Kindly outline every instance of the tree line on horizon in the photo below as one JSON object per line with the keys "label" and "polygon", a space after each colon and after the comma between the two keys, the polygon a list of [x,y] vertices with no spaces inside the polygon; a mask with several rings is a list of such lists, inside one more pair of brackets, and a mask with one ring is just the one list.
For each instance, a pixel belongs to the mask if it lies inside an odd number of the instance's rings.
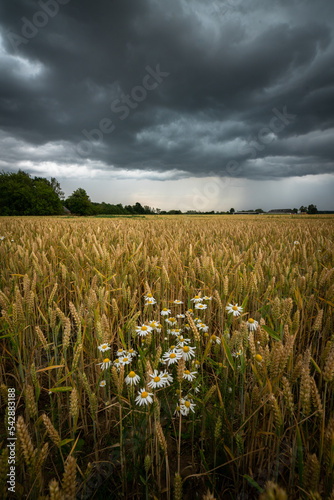
{"label": "tree line on horizon", "polygon": [[[20,170],[17,172],[4,172],[0,173],[0,215],[63,215],[67,210],[74,215],[134,215],[163,214],[175,215],[182,214],[181,210],[172,210],[166,211],[145,205],[143,207],[138,201],[133,205],[128,205],[92,202],[87,193],[83,188],[78,188],[66,199],[59,182],[53,176],[50,181],[44,177],[32,176],[26,172]],[[234,214],[236,209],[232,208],[226,212],[209,211],[205,212],[190,210],[185,213],[190,214]],[[312,204],[307,207],[301,206],[299,211],[311,214],[319,213],[316,206]],[[265,212],[261,208],[254,210],[254,213],[263,213]],[[296,208],[292,210],[297,213],[298,209]]]}

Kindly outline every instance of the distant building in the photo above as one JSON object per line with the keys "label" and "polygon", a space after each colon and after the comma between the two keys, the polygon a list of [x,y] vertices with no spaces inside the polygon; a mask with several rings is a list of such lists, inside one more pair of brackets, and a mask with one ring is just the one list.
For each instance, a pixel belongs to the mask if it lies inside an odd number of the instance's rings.
{"label": "distant building", "polygon": [[293,210],[291,209],[274,209],[267,212],[269,214],[294,214]]}
{"label": "distant building", "polygon": [[257,215],[260,213],[253,211],[238,211],[233,213],[235,214],[233,215],[248,215],[246,214],[253,215]]}

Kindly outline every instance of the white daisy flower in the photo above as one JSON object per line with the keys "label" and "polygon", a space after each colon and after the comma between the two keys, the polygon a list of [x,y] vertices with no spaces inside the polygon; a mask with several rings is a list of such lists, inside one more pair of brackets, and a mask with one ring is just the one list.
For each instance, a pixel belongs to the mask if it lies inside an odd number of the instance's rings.
{"label": "white daisy flower", "polygon": [[159,325],[159,323],[158,322],[153,320],[154,321],[149,322],[149,326],[153,329],[157,329]]}
{"label": "white daisy flower", "polygon": [[184,326],[187,331],[191,330],[190,329],[190,326],[187,322]]}
{"label": "white daisy flower", "polygon": [[183,304],[183,302],[177,299],[175,301],[174,299],[174,304],[181,305],[179,304]]}
{"label": "white daisy flower", "polygon": [[221,344],[221,339],[215,335],[212,335],[211,337],[211,341],[217,344]]}
{"label": "white daisy flower", "polygon": [[122,349],[124,348],[119,348],[121,349],[118,349],[117,354],[116,352],[117,357],[124,357],[122,356],[126,355],[126,350]]}
{"label": "white daisy flower", "polygon": [[294,245],[299,245],[300,244],[299,241],[294,241]]}
{"label": "white daisy flower", "polygon": [[212,297],[205,296],[204,295],[203,300],[212,300]]}
{"label": "white daisy flower", "polygon": [[143,337],[147,336],[151,331],[152,333],[152,328],[150,326],[146,325],[143,324],[142,326],[138,326],[136,327],[136,331],[139,336]]}
{"label": "white daisy flower", "polygon": [[117,369],[120,369],[121,363],[120,364],[120,359],[118,358],[114,360],[114,367],[115,365]]}
{"label": "white daisy flower", "polygon": [[187,361],[191,359],[191,357],[195,357],[195,353],[196,347],[192,347],[186,345],[179,349],[179,351],[185,361]]}
{"label": "white daisy flower", "polygon": [[154,299],[152,300],[155,300],[152,294],[151,293],[147,293],[144,297],[146,301]]}
{"label": "white daisy flower", "polygon": [[195,405],[191,399],[181,399],[181,405],[180,409],[181,413],[183,416],[187,416],[189,414],[190,410],[194,413],[195,411],[194,409],[196,405]]}
{"label": "white daisy flower", "polygon": [[200,392],[200,389],[201,385],[200,384],[194,388],[194,391],[196,394]]}
{"label": "white daisy flower", "polygon": [[190,339],[184,338],[182,335],[178,337],[178,341],[177,348],[181,348],[182,347],[183,349],[184,345],[185,345],[189,344],[191,341]]}
{"label": "white daisy flower", "polygon": [[193,313],[193,309],[188,309],[187,313],[190,315],[191,315],[195,314]]}
{"label": "white daisy flower", "polygon": [[252,318],[249,318],[247,322],[247,326],[250,331],[254,331],[257,330],[258,326],[258,322]]}
{"label": "white daisy flower", "polygon": [[163,308],[161,312],[161,315],[164,316],[169,316],[167,315],[171,313],[171,310],[166,308]]}
{"label": "white daisy flower", "polygon": [[174,348],[173,350],[167,351],[162,357],[164,363],[168,363],[168,366],[177,362],[182,357],[182,353],[179,351],[174,351]]}
{"label": "white daisy flower", "polygon": [[139,389],[137,398],[135,400],[136,402],[139,406],[151,404],[153,403],[153,400],[151,396],[153,396],[153,393],[148,393],[144,388],[140,390]]}
{"label": "white daisy flower", "polygon": [[228,390],[229,393],[232,393],[233,390],[232,387],[229,387]]}
{"label": "white daisy flower", "polygon": [[128,350],[128,355],[132,357],[130,358],[135,357],[137,356],[137,352],[133,349],[132,348]]}
{"label": "white daisy flower", "polygon": [[173,379],[172,374],[171,376],[167,370],[166,370],[162,372],[161,373],[161,377],[164,381],[165,385],[168,386],[172,383],[173,383]]}
{"label": "white daisy flower", "polygon": [[208,305],[200,303],[196,303],[195,305],[195,309],[202,310],[204,310],[208,307],[206,306]]}
{"label": "white daisy flower", "polygon": [[180,415],[181,408],[180,405],[177,405],[175,410],[174,412],[174,416],[175,414],[178,418]]}
{"label": "white daisy flower", "polygon": [[171,317],[165,320],[170,326],[176,325],[177,324],[177,320],[173,317]]}
{"label": "white daisy flower", "polygon": [[233,316],[240,316],[241,312],[243,312],[243,310],[242,306],[238,306],[238,304],[234,305],[230,304],[226,307],[226,309],[228,312],[229,313],[233,313]]}
{"label": "white daisy flower", "polygon": [[150,376],[152,380],[148,383],[148,387],[149,387],[152,389],[160,388],[164,386],[165,384],[165,382],[161,375],[161,372],[159,375],[158,370],[154,370],[153,374],[148,375]]}
{"label": "white daisy flower", "polygon": [[197,294],[195,297],[190,300],[195,303],[195,304],[199,302],[202,302],[203,300],[204,299],[199,296]]}
{"label": "white daisy flower", "polygon": [[139,383],[140,381],[140,377],[134,371],[130,371],[126,378],[125,379],[125,383],[128,385],[135,385]]}
{"label": "white daisy flower", "polygon": [[193,372],[188,371],[190,370],[185,370],[183,376],[183,378],[191,382],[196,378],[197,371]]}
{"label": "white daisy flower", "polygon": [[132,360],[130,356],[126,356],[124,357],[120,357],[119,360],[120,365],[126,365],[130,364]]}
{"label": "white daisy flower", "polygon": [[99,384],[100,387],[105,387],[106,385],[106,381],[104,380],[102,380]]}
{"label": "white daisy flower", "polygon": [[241,349],[240,349],[235,353],[235,357],[240,357],[243,353]]}
{"label": "white daisy flower", "polygon": [[0,239],[2,242],[5,238],[5,236],[1,236]]}
{"label": "white daisy flower", "polygon": [[156,327],[156,332],[159,333],[161,333],[162,327],[162,326],[159,322],[157,329]]}
{"label": "white daisy flower", "polygon": [[99,363],[99,366],[100,364],[102,370],[108,369],[112,363],[110,359],[109,358],[105,358],[102,363]]}
{"label": "white daisy flower", "polygon": [[179,314],[175,317],[179,319],[184,319],[185,317],[185,315],[183,314]]}
{"label": "white daisy flower", "polygon": [[196,325],[198,329],[199,330],[205,332],[207,332],[209,329],[209,327],[203,323],[200,323]]}
{"label": "white daisy flower", "polygon": [[146,299],[145,306],[149,305],[153,305],[156,304],[156,300],[153,298],[149,299]]}
{"label": "white daisy flower", "polygon": [[103,344],[102,343],[99,347],[98,345],[98,349],[102,352],[104,352],[110,350],[110,346],[106,343]]}
{"label": "white daisy flower", "polygon": [[192,360],[192,364],[193,364],[195,368],[199,368],[200,367],[200,363],[199,361],[195,359],[196,360]]}

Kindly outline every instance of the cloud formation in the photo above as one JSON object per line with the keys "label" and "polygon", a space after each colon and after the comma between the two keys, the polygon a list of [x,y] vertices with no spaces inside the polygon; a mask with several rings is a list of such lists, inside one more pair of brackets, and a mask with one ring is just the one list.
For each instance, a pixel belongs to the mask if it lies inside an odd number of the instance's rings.
{"label": "cloud formation", "polygon": [[227,176],[258,181],[330,174],[334,173],[334,98],[333,33],[334,3],[329,0],[279,0],[269,3],[265,0],[234,0],[203,2],[199,0],[170,0],[168,4],[152,0],[102,0],[95,2],[84,0],[4,0],[0,5],[0,129],[1,167],[8,170],[29,165],[32,170],[54,173],[58,169],[64,177],[72,177],[77,172],[90,171],[102,176],[106,173],[124,178],[131,173],[140,178],[165,180],[190,177]]}

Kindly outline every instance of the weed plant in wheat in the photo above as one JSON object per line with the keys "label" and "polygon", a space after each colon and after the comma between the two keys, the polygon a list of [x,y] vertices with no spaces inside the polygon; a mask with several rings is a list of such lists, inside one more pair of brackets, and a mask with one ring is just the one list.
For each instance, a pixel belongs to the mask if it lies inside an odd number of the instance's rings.
{"label": "weed plant in wheat", "polygon": [[16,435],[16,497],[60,499],[114,498],[295,499],[334,499],[334,342],[333,331],[334,283],[333,219],[329,217],[305,218],[253,216],[159,217],[136,220],[124,219],[1,218],[0,223],[0,324],[1,350],[0,497],[8,496],[9,395],[15,387]]}

